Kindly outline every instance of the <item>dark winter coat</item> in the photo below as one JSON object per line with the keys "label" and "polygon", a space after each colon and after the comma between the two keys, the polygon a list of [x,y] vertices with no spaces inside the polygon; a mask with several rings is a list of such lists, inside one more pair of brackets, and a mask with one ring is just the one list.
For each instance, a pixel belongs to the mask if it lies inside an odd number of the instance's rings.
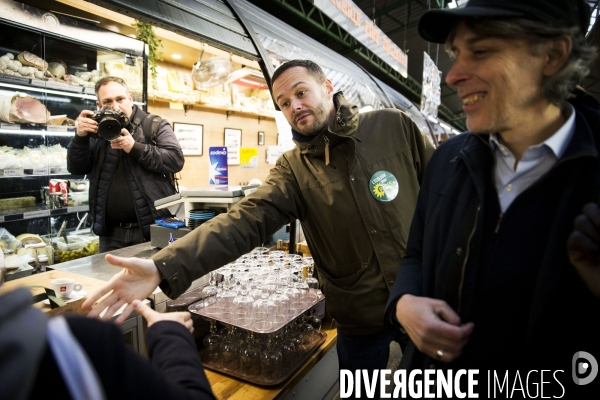
{"label": "dark winter coat", "polygon": [[[168,122],[163,119],[157,131],[156,144],[148,143],[140,125],[132,135],[137,142],[124,160],[130,185],[131,194],[136,210],[138,222],[146,239],[150,240],[150,226],[157,219],[171,215],[167,209],[155,210],[154,201],[175,194],[175,189],[171,182],[170,174],[181,171],[184,164],[183,152]],[[90,181],[89,197],[90,211],[93,222],[92,226],[94,233],[100,236],[106,235],[106,206],[109,187],[118,163],[119,150],[111,149],[109,142],[101,138],[82,137],[75,135],[69,144],[67,156],[67,165],[69,173],[81,175],[87,174]],[[143,117],[146,113],[134,105],[132,117]]]}
{"label": "dark winter coat", "polygon": [[562,382],[571,381],[571,363],[574,353],[583,350],[600,357],[600,343],[596,327],[600,309],[600,299],[593,296],[569,261],[566,246],[576,216],[581,213],[584,204],[597,200],[600,192],[600,163],[598,153],[600,125],[600,107],[587,95],[571,100],[576,110],[575,133],[564,154],[548,172],[516,198],[505,213],[501,213],[493,180],[494,157],[487,135],[462,134],[443,143],[434,153],[425,175],[411,228],[406,257],[402,262],[386,310],[385,324],[399,341],[404,336],[393,316],[398,300],[404,293],[445,300],[459,315],[463,323],[474,322],[475,328],[459,359],[450,365],[440,365],[422,353],[410,342],[403,356],[401,367],[410,369],[434,366],[453,368],[489,368],[500,367],[534,369],[563,369]]}

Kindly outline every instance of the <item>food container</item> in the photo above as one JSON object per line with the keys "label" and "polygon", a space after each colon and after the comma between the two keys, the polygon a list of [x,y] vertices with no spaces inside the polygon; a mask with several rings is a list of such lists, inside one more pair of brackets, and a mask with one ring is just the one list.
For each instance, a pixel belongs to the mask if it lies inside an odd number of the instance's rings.
{"label": "food container", "polygon": [[89,180],[83,180],[79,179],[77,180],[69,180],[69,188],[71,192],[86,192],[86,194],[89,190]]}
{"label": "food container", "polygon": [[69,193],[69,197],[72,201],[72,205],[74,206],[85,205],[89,204],[89,194],[86,190],[85,192],[73,192]]}
{"label": "food container", "polygon": [[72,260],[91,255],[90,252],[90,241],[85,238],[81,237],[73,236],[69,236],[66,243],[64,237],[57,238],[53,240],[56,245],[58,252],[59,262],[64,262]]}

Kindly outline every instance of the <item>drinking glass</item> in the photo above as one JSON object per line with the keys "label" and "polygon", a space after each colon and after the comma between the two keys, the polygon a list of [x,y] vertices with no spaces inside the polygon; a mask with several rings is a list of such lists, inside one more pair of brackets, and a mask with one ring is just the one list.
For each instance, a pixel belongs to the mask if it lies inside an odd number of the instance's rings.
{"label": "drinking glass", "polygon": [[314,271],[314,263],[310,263],[307,267],[307,277],[305,280],[310,289],[319,289],[319,281],[315,278],[313,277]]}
{"label": "drinking glass", "polygon": [[213,305],[217,302],[218,289],[216,283],[216,275],[214,271],[209,272],[209,285],[204,287],[202,290],[203,300],[203,305],[205,308],[205,314],[213,316],[218,313],[217,306]]}
{"label": "drinking glass", "polygon": [[259,331],[263,332],[268,331],[273,328],[273,317],[276,307],[274,303],[269,297],[268,291],[264,290],[261,295],[261,298],[255,301],[253,305],[254,328]]}
{"label": "drinking glass", "polygon": [[296,353],[296,357],[299,358],[301,354],[303,349],[302,345],[303,345],[304,340],[302,332],[300,328],[297,324],[295,319],[288,323],[285,327],[284,331],[284,335],[289,340],[293,341],[295,347]]}
{"label": "drinking glass", "polygon": [[302,331],[303,337],[303,343],[302,345],[304,350],[309,350],[311,347],[314,340],[315,342],[314,328],[308,319],[308,314],[304,313],[300,318],[301,322],[300,326]]}
{"label": "drinking glass", "polygon": [[269,249],[266,247],[257,247],[252,251],[255,252],[259,255],[265,255],[269,253]]}
{"label": "drinking glass", "polygon": [[256,260],[257,262],[257,266],[267,266],[269,265],[269,261],[270,259],[268,255],[263,254],[258,256],[257,256]]}
{"label": "drinking glass", "polygon": [[282,324],[288,321],[288,314],[290,306],[290,300],[288,296],[283,293],[281,288],[277,288],[275,294],[271,295],[271,299],[276,307],[273,317],[273,324]]}
{"label": "drinking glass", "polygon": [[261,369],[260,356],[261,350],[259,346],[255,343],[254,334],[252,331],[248,331],[246,340],[240,348],[240,371],[243,375],[250,376],[259,374]]}
{"label": "drinking glass", "polygon": [[282,352],[282,369],[286,370],[290,368],[295,362],[299,357],[299,353],[296,348],[294,338],[289,335],[287,331],[287,325],[280,331],[279,340]]}
{"label": "drinking glass", "polygon": [[227,334],[221,341],[220,347],[222,359],[222,363],[221,364],[223,369],[233,371],[238,369],[240,365],[239,351],[240,349],[239,340],[235,336],[234,332],[234,328],[231,324],[227,326],[228,329]]}
{"label": "drinking glass", "polygon": [[268,334],[268,343],[265,349],[261,353],[260,359],[261,361],[261,374],[265,379],[272,380],[277,380],[281,376],[282,364],[282,354],[281,350],[274,342],[274,338],[273,334]]}
{"label": "drinking glass", "polygon": [[298,307],[299,311],[303,310],[313,305],[315,300],[315,295],[311,292],[309,287],[305,280],[297,281],[294,286],[298,290],[299,294]]}
{"label": "drinking glass", "polygon": [[246,276],[243,276],[239,278],[242,279],[240,294],[233,299],[233,303],[234,315],[237,325],[242,326],[249,326],[252,322],[252,310],[254,299],[248,295],[248,280]]}
{"label": "drinking glass", "polygon": [[225,321],[233,322],[233,299],[237,296],[237,292],[232,288],[231,276],[227,276],[223,284],[223,290],[217,294],[218,307],[219,305],[221,319]]}
{"label": "drinking glass", "polygon": [[322,319],[317,315],[314,307],[310,309],[309,316],[309,320],[313,327],[315,332],[315,335],[318,336],[318,334],[321,330],[322,326]]}
{"label": "drinking glass", "polygon": [[216,320],[202,317],[210,322],[210,333],[204,337],[203,341],[205,352],[204,351],[205,357],[203,361],[209,363],[218,364],[221,362],[220,337],[217,333]]}
{"label": "drinking glass", "polygon": [[283,292],[290,300],[290,305],[287,311],[288,320],[291,320],[296,314],[296,313],[300,311],[299,304],[299,299],[300,293],[295,287],[290,285],[290,286],[283,288]]}

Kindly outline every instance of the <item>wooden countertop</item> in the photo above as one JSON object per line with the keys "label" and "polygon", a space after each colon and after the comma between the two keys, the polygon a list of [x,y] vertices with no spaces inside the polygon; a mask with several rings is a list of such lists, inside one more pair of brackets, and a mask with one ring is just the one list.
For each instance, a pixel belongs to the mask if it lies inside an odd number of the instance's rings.
{"label": "wooden countertop", "polygon": [[[324,320],[323,325],[323,331],[327,333],[327,338],[318,350],[310,356],[298,370],[285,382],[276,386],[259,386],[207,369],[205,371],[214,393],[217,399],[248,400],[261,400],[280,399],[286,396],[304,377],[337,343],[337,329],[326,329],[331,325],[331,320]],[[83,289],[88,293],[92,293],[102,287],[106,282],[101,280],[65,271],[53,270],[6,282],[0,289],[0,293],[17,289],[18,287],[36,286],[50,287],[50,281],[59,278],[72,278],[83,285]],[[51,311],[50,305],[39,302],[34,305],[46,312],[54,314],[66,312],[83,312],[80,307],[86,297]],[[32,288],[31,292],[35,295],[43,292],[42,288]]]}
{"label": "wooden countertop", "polygon": [[[35,286],[42,286],[50,289],[51,280],[59,278],[72,278],[83,285],[83,289],[88,293],[95,292],[107,283],[104,281],[65,271],[55,270],[45,272],[5,282],[0,291],[0,293],[13,290],[20,287]],[[35,306],[40,308],[45,312],[50,312],[54,313],[70,311],[81,311],[80,307],[86,297],[84,296],[82,299],[69,303],[65,306],[52,310],[49,304],[45,304],[41,302],[36,303]],[[39,288],[31,288],[32,295],[43,293],[43,289]]]}
{"label": "wooden countertop", "polygon": [[[337,342],[337,329],[323,329],[327,334],[327,339],[315,353],[313,353],[297,371],[286,381],[279,385],[266,387],[254,385],[238,379],[205,368],[206,374],[212,389],[217,399],[248,400],[258,400],[279,399],[285,397],[302,379],[333,347]],[[331,321],[325,321],[323,325],[329,326]]]}

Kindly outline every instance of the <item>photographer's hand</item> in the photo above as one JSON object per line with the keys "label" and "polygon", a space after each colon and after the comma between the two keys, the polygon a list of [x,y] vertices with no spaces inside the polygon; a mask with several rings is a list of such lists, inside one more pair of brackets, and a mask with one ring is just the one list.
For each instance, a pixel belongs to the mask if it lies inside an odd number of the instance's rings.
{"label": "photographer's hand", "polygon": [[129,153],[133,147],[135,143],[135,141],[129,132],[124,128],[122,128],[120,137],[110,142],[111,144],[111,148],[124,150],[127,153]]}
{"label": "photographer's hand", "polygon": [[83,137],[88,136],[89,133],[96,133],[98,128],[98,123],[94,120],[90,118],[95,112],[88,110],[83,110],[80,114],[76,120],[76,132],[77,136]]}

